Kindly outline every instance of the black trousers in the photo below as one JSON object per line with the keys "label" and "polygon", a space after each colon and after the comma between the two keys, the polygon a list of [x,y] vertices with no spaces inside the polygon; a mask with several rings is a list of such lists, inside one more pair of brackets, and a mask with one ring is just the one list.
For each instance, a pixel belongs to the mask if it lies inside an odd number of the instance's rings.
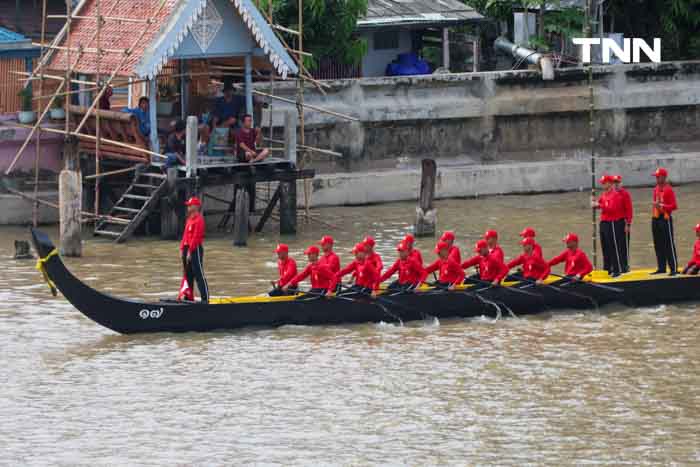
{"label": "black trousers", "polygon": [[387,289],[391,291],[396,291],[394,292],[402,291],[406,291],[411,288],[414,284],[402,284],[397,280],[388,285]]}
{"label": "black trousers", "polygon": [[194,282],[195,280],[199,290],[202,302],[208,302],[209,294],[208,285],[204,274],[203,263],[203,248],[201,245],[190,252],[191,260],[187,262],[188,247],[184,247],[182,254],[182,260],[186,278],[190,287],[194,290]]}
{"label": "black trousers", "polygon": [[655,251],[656,252],[658,271],[666,271],[667,265],[672,272],[677,272],[677,251],[675,246],[673,220],[671,216],[667,219],[661,215],[661,217],[652,219],[652,233]]}
{"label": "black trousers", "polygon": [[600,221],[600,239],[604,262],[604,269],[611,274],[619,274],[628,270],[627,263],[627,243],[625,231],[625,219],[615,221]]}
{"label": "black trousers", "polygon": [[275,288],[267,294],[271,297],[288,296],[292,296],[297,294],[299,290],[295,287],[291,287],[286,291],[285,291],[280,288]]}

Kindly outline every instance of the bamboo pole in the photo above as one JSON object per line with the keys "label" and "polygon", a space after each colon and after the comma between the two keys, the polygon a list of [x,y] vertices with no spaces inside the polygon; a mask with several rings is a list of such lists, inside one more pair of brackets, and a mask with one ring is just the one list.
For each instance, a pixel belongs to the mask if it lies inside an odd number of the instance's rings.
{"label": "bamboo pole", "polygon": [[90,180],[103,178],[108,176],[121,174],[130,172],[136,170],[136,165],[128,168],[109,171],[83,177],[84,180]]}
{"label": "bamboo pole", "polygon": [[[343,154],[334,151],[328,150],[306,145],[299,145],[298,143],[297,147],[303,150],[329,155],[337,157],[343,157]],[[271,138],[265,138],[265,140],[272,143],[281,144],[285,144],[284,141]]]}
{"label": "bamboo pole", "polygon": [[[64,83],[69,83],[66,85],[70,90],[70,83],[73,67],[70,66],[70,51],[72,40],[71,36],[72,16],[72,0],[66,0],[67,16],[67,23],[66,42],[68,49],[66,52],[66,67]],[[70,131],[70,106],[65,106],[65,127],[66,135],[69,135]],[[78,63],[80,59],[80,54],[76,63]]]}
{"label": "bamboo pole", "polygon": [[[299,74],[297,84],[297,104],[300,122],[299,128],[300,134],[299,141],[301,146],[305,146],[305,123],[304,100],[304,75],[303,72]],[[298,50],[296,51],[298,55],[298,61],[303,67],[303,0],[298,0],[298,27],[299,31],[298,38]],[[307,223],[310,216],[310,185],[306,179],[303,181],[304,189],[304,201]],[[301,168],[303,169],[306,164],[307,153],[303,151],[301,159]]]}
{"label": "bamboo pole", "polygon": [[[145,24],[149,24],[149,19],[142,19],[121,17],[107,16],[103,16],[103,20],[108,21],[123,22],[138,23]],[[65,15],[48,15],[47,18],[52,19],[65,19],[68,17]],[[73,19],[81,19],[85,20],[90,19],[94,19],[88,16],[72,15]]]}
{"label": "bamboo pole", "polygon": [[[40,166],[41,142],[41,130],[38,128],[35,147],[36,150],[34,168],[34,197],[38,199],[39,174]],[[45,43],[46,27],[47,0],[42,0],[42,7],[41,36],[41,42]],[[38,226],[39,204],[36,200],[33,204],[32,217],[32,224],[35,229]],[[43,95],[44,84],[43,73],[43,69],[41,72],[41,78],[39,82],[39,94]],[[39,56],[43,57],[45,51],[42,46]],[[40,99],[38,103],[38,107],[41,108],[42,100]]]}
{"label": "bamboo pole", "polygon": [[40,43],[33,42],[32,45],[36,47],[42,47],[50,49],[80,53],[84,53],[99,54],[99,49],[103,53],[122,54],[126,53],[128,49],[119,49],[101,48],[103,49],[88,47],[71,47],[48,44],[42,42]]}
{"label": "bamboo pole", "polygon": [[[302,100],[300,104],[305,107],[312,110],[331,115],[347,120],[352,121],[359,122],[360,120],[358,118],[325,109],[314,105],[306,104],[305,105]],[[271,94],[260,91],[254,90],[253,92],[254,94],[267,97],[284,102],[295,105],[299,105],[299,103],[296,101],[278,96],[271,95]]]}
{"label": "bamboo pole", "polygon": [[[101,60],[102,56],[101,49],[101,31],[102,27],[101,6],[101,0],[96,0],[96,43],[97,49],[96,72],[95,79],[99,86],[101,78]],[[96,142],[95,143],[95,166],[96,174],[99,175],[101,170],[100,163],[101,137],[101,112],[96,112],[95,119],[96,124],[95,129]],[[100,199],[100,180],[99,176],[95,180],[95,188],[94,211],[95,215],[99,215]]]}

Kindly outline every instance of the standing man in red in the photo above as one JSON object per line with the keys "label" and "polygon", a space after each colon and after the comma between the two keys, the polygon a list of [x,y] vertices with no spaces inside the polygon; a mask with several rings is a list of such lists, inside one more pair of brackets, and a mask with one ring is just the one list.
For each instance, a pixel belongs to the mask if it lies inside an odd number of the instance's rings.
{"label": "standing man in red", "polygon": [[201,206],[200,198],[192,197],[185,204],[187,207],[187,219],[180,247],[185,274],[187,282],[192,289],[194,285],[193,281],[196,281],[201,297],[202,303],[207,303],[209,296],[208,285],[204,274],[203,265],[203,243],[205,232],[205,222],[203,217],[200,212]]}
{"label": "standing man in red", "polygon": [[488,244],[490,254],[495,256],[500,262],[504,262],[504,253],[502,249],[498,243],[498,232],[495,230],[489,230],[485,233],[484,238]]}
{"label": "standing man in red", "polygon": [[666,272],[667,264],[670,270],[669,275],[674,276],[677,274],[677,255],[674,237],[673,219],[672,215],[678,208],[675,194],[671,186],[668,182],[668,170],[659,167],[653,175],[656,177],[657,184],[653,192],[653,207],[652,230],[653,238],[657,259],[658,268],[653,274],[662,274]]}
{"label": "standing man in red", "polygon": [[623,256],[625,243],[624,230],[620,231],[619,226],[616,228],[615,222],[623,219],[621,198],[618,193],[614,190],[612,177],[608,175],[603,175],[599,182],[604,186],[604,191],[598,199],[592,198],[592,209],[601,209],[600,224],[600,239],[604,260],[604,268],[612,278],[619,277],[624,269],[624,260]]}
{"label": "standing man in red", "polygon": [[506,266],[509,270],[517,266],[522,266],[522,278],[531,281],[535,281],[541,285],[545,279],[547,279],[550,273],[550,268],[547,262],[540,256],[534,253],[534,246],[536,242],[532,237],[524,238],[520,243],[523,247],[523,254],[508,263]]}
{"label": "standing man in red", "polygon": [[365,260],[373,265],[378,274],[381,274],[383,267],[383,263],[380,255],[374,251],[375,246],[375,242],[374,237],[368,236],[361,242],[365,245],[365,249],[366,255]]}
{"label": "standing man in red", "polygon": [[340,261],[338,256],[334,253],[333,249],[334,241],[333,237],[329,236],[324,236],[320,242],[321,248],[323,252],[323,256],[319,260],[325,263],[334,274],[340,270]]}
{"label": "standing man in red", "polygon": [[[527,227],[519,234],[523,239],[528,238],[532,238],[534,241],[536,236],[536,231],[531,227]],[[535,246],[534,244],[533,252],[541,257],[543,257],[542,249],[540,245],[535,240]]]}
{"label": "standing man in red", "polygon": [[614,175],[613,180],[615,189],[619,195],[622,203],[622,210],[621,214],[624,220],[625,250],[625,267],[623,272],[629,272],[630,268],[629,263],[629,259],[631,235],[631,228],[634,215],[633,201],[630,193],[622,185],[622,175]]}
{"label": "standing man in red", "polygon": [[423,275],[423,267],[416,257],[411,256],[409,248],[405,242],[401,242],[397,247],[399,258],[379,279],[379,283],[384,282],[398,272],[398,280],[390,284],[388,288],[391,290],[398,290],[405,291],[412,288],[416,288],[420,285]]}
{"label": "standing man in red", "polygon": [[334,291],[336,283],[335,275],[324,262],[319,259],[320,251],[317,246],[313,245],[306,249],[304,253],[308,258],[308,264],[302,272],[298,274],[286,285],[282,289],[285,293],[292,289],[297,289],[300,282],[310,276],[311,288],[311,294],[325,295]]}
{"label": "standing man in red", "polygon": [[448,244],[448,253],[451,259],[455,261],[457,264],[461,264],[461,254],[459,248],[456,246],[454,244],[456,237],[454,231],[447,231],[443,233],[439,241]]}
{"label": "standing man in red", "polygon": [[464,271],[450,254],[450,245],[446,242],[441,241],[436,244],[435,252],[438,256],[438,259],[424,270],[422,278],[420,282],[422,283],[428,275],[439,270],[439,276],[436,287],[449,290],[454,290],[456,286],[460,284],[464,281],[465,275]]}
{"label": "standing man in red", "polygon": [[693,253],[693,257],[687,265],[682,274],[691,275],[697,275],[700,271],[700,223],[695,226],[696,237],[697,239],[694,246]]}
{"label": "standing man in red", "polygon": [[410,256],[418,260],[421,266],[423,265],[423,260],[422,255],[420,251],[414,247],[415,237],[411,234],[407,234],[402,242],[407,246],[409,250]]}
{"label": "standing man in red", "polygon": [[267,295],[272,296],[281,296],[296,292],[296,290],[283,291],[283,288],[291,283],[291,282],[297,274],[297,266],[295,260],[289,256],[289,247],[285,244],[279,244],[275,251],[278,256],[278,267],[279,277],[278,281],[272,283],[274,289]]}
{"label": "standing man in red", "polygon": [[549,261],[548,265],[552,267],[561,263],[565,263],[565,275],[569,278],[577,280],[581,280],[593,271],[593,266],[585,253],[579,247],[579,237],[573,233],[569,233],[563,240],[566,245],[566,250]]}
{"label": "standing man in red", "polygon": [[473,266],[479,266],[479,278],[481,281],[490,282],[494,285],[499,285],[507,275],[508,269],[504,263],[498,260],[495,256],[490,254],[488,243],[484,240],[479,240],[476,244],[474,251],[478,254],[460,265],[463,270]]}

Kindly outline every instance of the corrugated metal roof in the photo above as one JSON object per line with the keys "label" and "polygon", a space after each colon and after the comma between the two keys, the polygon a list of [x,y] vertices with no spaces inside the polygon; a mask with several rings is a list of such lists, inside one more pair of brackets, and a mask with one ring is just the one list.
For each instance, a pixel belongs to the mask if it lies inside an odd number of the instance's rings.
{"label": "corrugated metal roof", "polygon": [[368,14],[362,19],[358,21],[358,28],[369,28],[388,25],[435,24],[456,24],[485,19],[482,15],[472,8],[458,0],[368,0]]}
{"label": "corrugated metal roof", "polygon": [[0,27],[0,43],[11,43],[28,41],[28,38],[16,32]]}

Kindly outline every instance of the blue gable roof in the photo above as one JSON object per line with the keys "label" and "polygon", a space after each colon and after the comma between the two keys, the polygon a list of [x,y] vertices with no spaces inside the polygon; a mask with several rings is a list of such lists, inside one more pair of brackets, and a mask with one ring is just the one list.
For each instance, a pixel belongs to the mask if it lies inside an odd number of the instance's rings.
{"label": "blue gable roof", "polygon": [[186,59],[241,56],[249,54],[266,57],[277,73],[286,78],[288,74],[298,74],[297,65],[276,36],[265,19],[250,0],[180,0],[169,19],[149,46],[136,68],[137,74],[144,78],[154,78],[170,59]]}
{"label": "blue gable roof", "polygon": [[28,38],[16,32],[0,27],[0,43],[24,42],[29,40]]}

